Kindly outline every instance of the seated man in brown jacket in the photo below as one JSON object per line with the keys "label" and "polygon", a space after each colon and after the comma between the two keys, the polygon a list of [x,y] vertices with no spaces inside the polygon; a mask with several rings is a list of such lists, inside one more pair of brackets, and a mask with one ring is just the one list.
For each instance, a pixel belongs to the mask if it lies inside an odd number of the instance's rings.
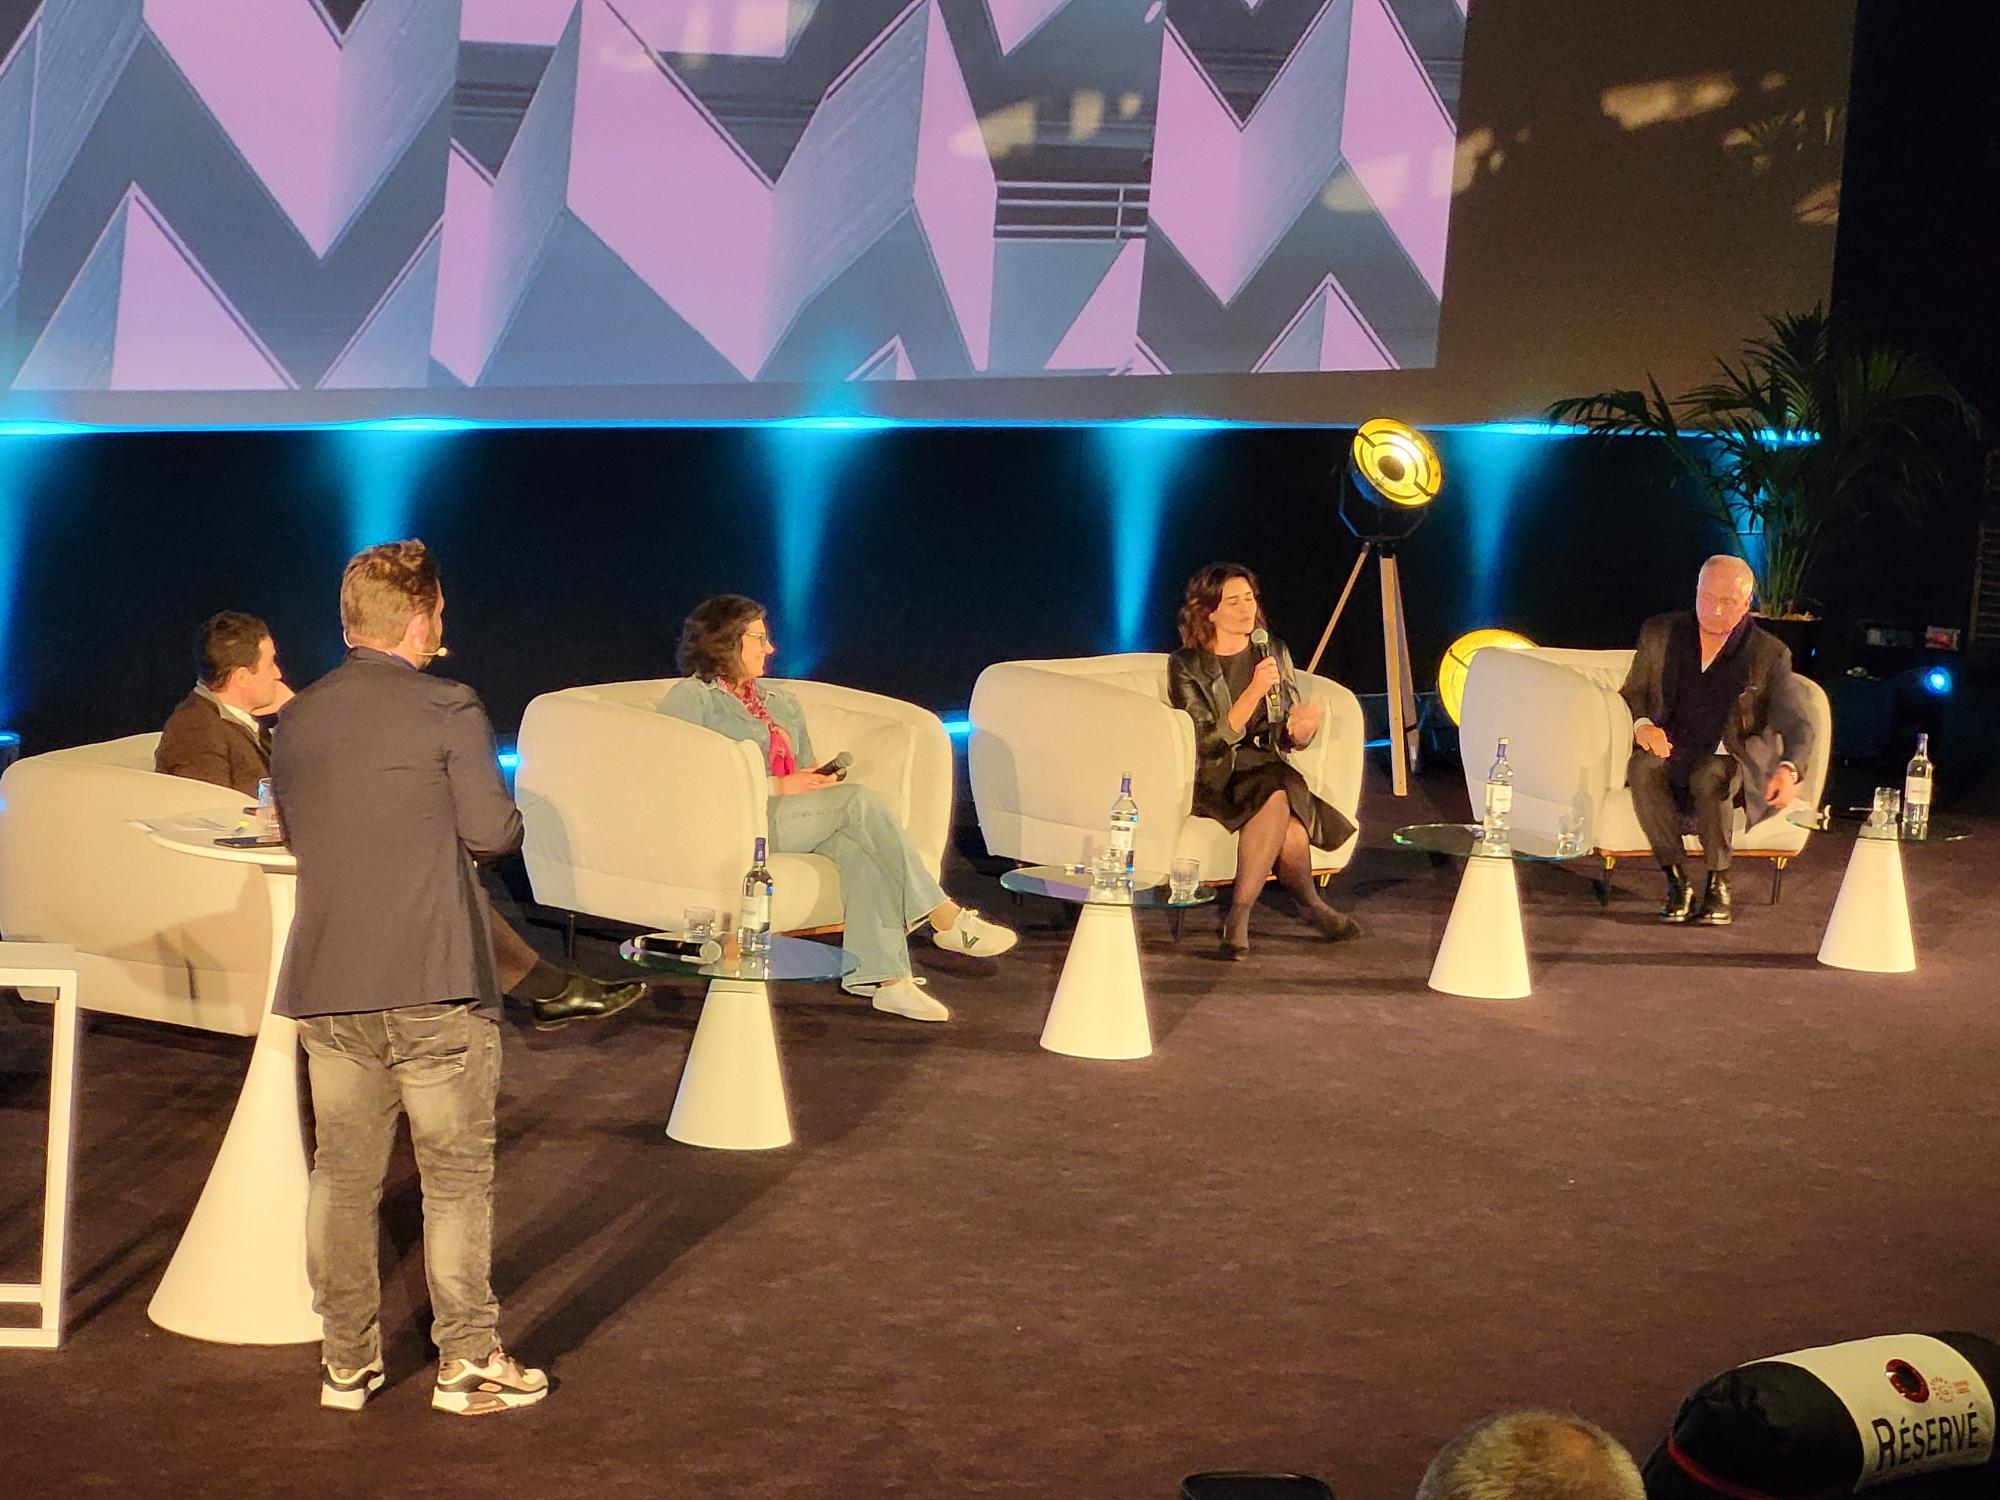
{"label": "seated man in brown jacket", "polygon": [[[252,800],[270,768],[273,717],[293,696],[278,665],[274,640],[261,618],[225,610],[203,624],[196,641],[197,682],[167,721],[155,752],[155,770],[225,786]],[[635,1001],[645,988],[643,981],[611,988],[581,973],[564,971],[543,960],[509,923],[494,913],[492,931],[500,988],[530,1004],[537,1028],[551,1029],[571,1021],[612,1015]]]}

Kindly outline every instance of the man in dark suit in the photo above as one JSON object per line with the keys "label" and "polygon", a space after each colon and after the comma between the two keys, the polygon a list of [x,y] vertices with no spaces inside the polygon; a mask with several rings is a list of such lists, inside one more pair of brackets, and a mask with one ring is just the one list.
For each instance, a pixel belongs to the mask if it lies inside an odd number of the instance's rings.
{"label": "man in dark suit", "polygon": [[[1658,914],[1663,922],[1726,926],[1734,915],[1729,884],[1733,804],[1740,787],[1750,824],[1790,804],[1814,747],[1811,722],[1792,674],[1789,648],[1749,620],[1755,578],[1742,558],[1722,555],[1709,558],[1698,575],[1695,608],[1652,617],[1642,627],[1638,648],[1621,692],[1634,716],[1634,748],[1626,770],[1636,815],[1668,879],[1667,901]],[[1698,905],[1684,866],[1683,819],[1691,817],[1702,846],[1708,881]]]}
{"label": "man in dark suit", "polygon": [[426,1267],[440,1361],[432,1405],[461,1415],[496,1412],[541,1401],[549,1387],[543,1372],[522,1367],[501,1345],[490,1277],[500,1003],[486,901],[474,864],[509,854],[522,842],[522,822],[498,770],[491,727],[473,691],[423,671],[441,650],[443,595],[434,560],[420,541],[372,546],[348,562],[339,597],[349,657],[293,700],[275,742],[271,772],[280,815],[297,862],[297,911],[273,1006],[298,1020],[309,1066],[317,1139],[309,1202],[308,1269],[324,1330],[321,1405],[358,1410],[383,1383],[378,1272],[379,1198],[399,1111],[408,1117],[424,1202]]}
{"label": "man in dark suit", "polygon": [[[274,641],[264,621],[252,615],[225,610],[206,621],[196,638],[197,683],[165,724],[155,755],[155,770],[228,787],[247,798],[256,798],[259,782],[269,774],[273,717],[294,696],[278,666]],[[565,971],[545,961],[507,921],[496,915],[492,920],[499,988],[528,1002],[538,1029],[552,1029],[576,1020],[611,1016],[633,1003],[645,989],[643,981],[610,988],[581,972]]]}

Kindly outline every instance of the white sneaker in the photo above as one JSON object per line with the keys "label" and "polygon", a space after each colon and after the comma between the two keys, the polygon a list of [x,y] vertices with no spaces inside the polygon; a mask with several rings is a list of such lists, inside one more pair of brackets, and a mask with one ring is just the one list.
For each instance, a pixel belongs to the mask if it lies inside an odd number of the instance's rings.
{"label": "white sneaker", "polygon": [[372,1396],[382,1388],[385,1382],[384,1368],[380,1358],[358,1369],[346,1369],[322,1364],[321,1408],[354,1411],[361,1410]]}
{"label": "white sneaker", "polygon": [[549,1392],[549,1383],[543,1370],[523,1367],[502,1348],[496,1347],[482,1364],[463,1359],[441,1361],[432,1400],[433,1408],[462,1416],[487,1415],[539,1403]]}
{"label": "white sneaker", "polygon": [[975,909],[962,907],[957,921],[950,929],[934,931],[933,941],[939,949],[980,958],[995,958],[1005,953],[1018,942],[1018,933],[983,918]]}
{"label": "white sneaker", "polygon": [[943,1004],[924,993],[918,982],[910,978],[902,978],[877,986],[873,993],[872,1004],[875,1009],[920,1021],[941,1022],[948,1020],[951,1012]]}

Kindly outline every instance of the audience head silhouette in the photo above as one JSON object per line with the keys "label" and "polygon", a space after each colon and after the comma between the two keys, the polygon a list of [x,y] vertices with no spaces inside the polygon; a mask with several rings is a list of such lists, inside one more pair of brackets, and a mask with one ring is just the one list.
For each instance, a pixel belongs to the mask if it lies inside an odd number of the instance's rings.
{"label": "audience head silhouette", "polygon": [[1620,1443],[1597,1425],[1573,1416],[1548,1411],[1497,1415],[1471,1426],[1450,1440],[1431,1463],[1417,1491],[1417,1500],[1645,1500],[1644,1485],[1635,1463]]}

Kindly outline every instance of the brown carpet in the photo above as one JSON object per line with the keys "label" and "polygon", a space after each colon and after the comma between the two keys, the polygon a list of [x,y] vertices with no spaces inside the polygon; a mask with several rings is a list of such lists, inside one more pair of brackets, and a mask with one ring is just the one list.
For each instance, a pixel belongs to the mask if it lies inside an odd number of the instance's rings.
{"label": "brown carpet", "polygon": [[[1212,960],[1213,917],[1195,917],[1177,946],[1157,915],[1140,922],[1158,1051],[1143,1063],[1090,1063],[1041,1052],[1035,1041],[1067,940],[1048,908],[1026,907],[1022,948],[993,966],[921,950],[919,963],[956,1016],[940,1028],[884,1017],[824,989],[785,999],[779,1022],[799,1143],[766,1155],[692,1150],[661,1134],[696,1012],[694,991],[672,986],[609,1024],[507,1035],[497,1276],[510,1344],[559,1381],[541,1408],[478,1424],[432,1414],[415,1196],[406,1151],[394,1171],[385,1313],[393,1384],[359,1417],[318,1411],[314,1349],[214,1347],[157,1331],[144,1308],[221,1139],[249,1044],[99,1017],[86,1036],[70,1345],[58,1354],[0,1352],[8,1495],[583,1495],[1169,1497],[1193,1469],[1272,1466],[1322,1474],[1346,1500],[1409,1496],[1430,1454],[1461,1424],[1500,1407],[1559,1405],[1600,1419],[1644,1457],[1687,1388],[1734,1362],[1802,1346],[1903,1329],[2000,1330],[2000,1218],[1993,1109],[2000,1000],[2000,820],[1983,819],[1971,844],[1910,854],[1921,972],[1893,978],[1822,970],[1812,959],[1847,850],[1822,840],[1769,908],[1756,872],[1733,930],[1673,933],[1648,921],[1657,879],[1625,871],[1608,911],[1575,873],[1530,869],[1522,884],[1537,993],[1516,1004],[1451,1000],[1423,986],[1458,872],[1388,846],[1388,828],[1464,796],[1443,772],[1405,804],[1371,792],[1361,858],[1335,889],[1370,932],[1346,949],[1320,945],[1267,895],[1248,965]],[[47,1013],[19,1002],[0,1008],[0,1277],[33,1270]],[[959,871],[954,885],[1010,920],[991,884]],[[618,967],[601,940],[585,956],[600,973]]]}

